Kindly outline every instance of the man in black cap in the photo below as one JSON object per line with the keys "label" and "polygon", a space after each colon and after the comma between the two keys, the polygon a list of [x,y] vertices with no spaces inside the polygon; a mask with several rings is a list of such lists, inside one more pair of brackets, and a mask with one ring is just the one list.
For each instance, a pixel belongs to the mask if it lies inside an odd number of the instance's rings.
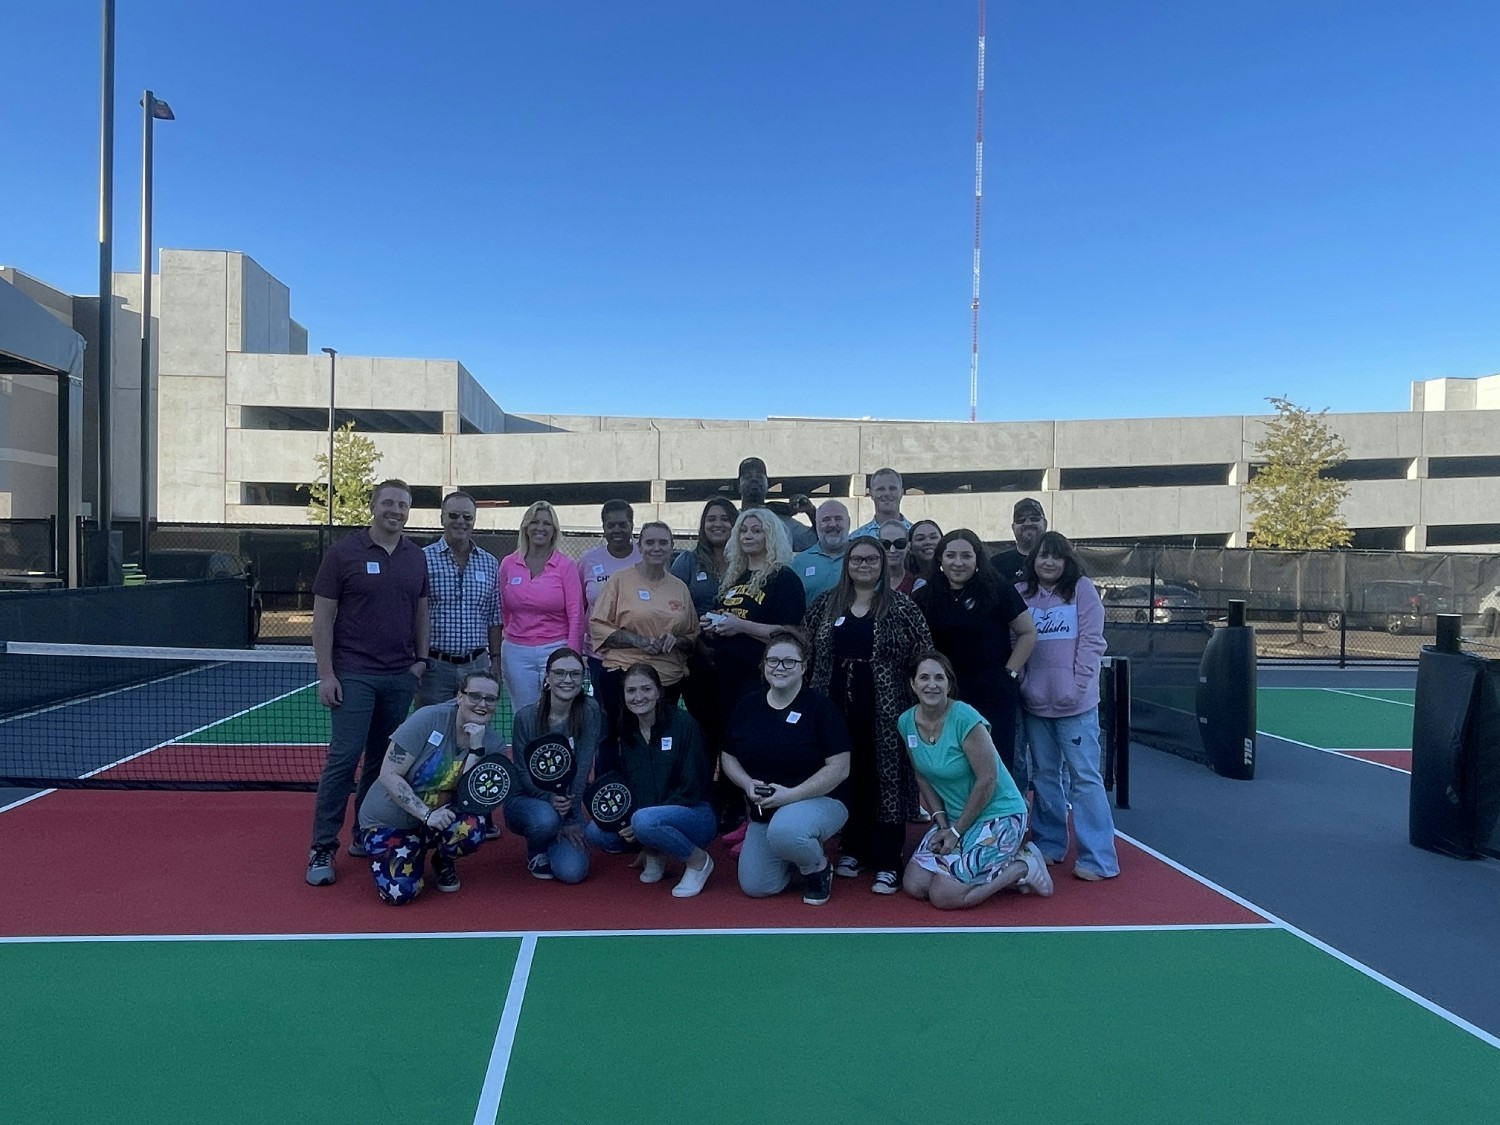
{"label": "man in black cap", "polygon": [[1048,527],[1044,510],[1040,502],[1033,498],[1027,497],[1017,502],[1013,509],[1012,531],[1015,542],[1014,547],[994,556],[993,565],[1005,581],[1013,583],[1023,580],[1025,559]]}
{"label": "man in black cap", "polygon": [[767,508],[781,520],[787,532],[794,553],[808,549],[817,542],[817,536],[812,526],[794,519],[794,514],[805,514],[811,519],[816,519],[816,510],[805,495],[797,494],[784,506],[790,513],[780,505],[769,509],[767,502],[769,479],[765,463],[761,458],[752,456],[744,459],[740,464],[738,472],[738,490],[742,512],[751,508]]}

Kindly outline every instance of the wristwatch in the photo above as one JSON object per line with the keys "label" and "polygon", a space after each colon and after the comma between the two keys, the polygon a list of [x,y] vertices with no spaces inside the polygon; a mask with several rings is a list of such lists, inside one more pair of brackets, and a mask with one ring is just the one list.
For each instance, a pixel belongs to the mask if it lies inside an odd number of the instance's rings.
{"label": "wristwatch", "polygon": [[1019,673],[1017,670],[1007,667],[1006,672],[1012,680],[1019,680]]}

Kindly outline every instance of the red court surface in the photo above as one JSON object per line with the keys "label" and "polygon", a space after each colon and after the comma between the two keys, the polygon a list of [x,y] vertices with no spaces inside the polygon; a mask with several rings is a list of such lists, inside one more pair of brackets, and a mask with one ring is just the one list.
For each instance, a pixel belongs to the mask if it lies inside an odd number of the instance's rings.
{"label": "red court surface", "polygon": [[112,781],[151,781],[162,778],[212,779],[216,782],[258,782],[270,776],[288,783],[317,783],[326,752],[326,744],[176,743],[155,748],[150,753],[139,755],[99,772],[98,777]]}
{"label": "red court surface", "polygon": [[1347,757],[1351,757],[1385,766],[1408,773],[1411,772],[1412,751],[1408,749],[1356,749],[1337,751]]}
{"label": "red court surface", "polygon": [[1052,868],[1057,890],[1049,900],[1005,892],[975,910],[944,912],[902,896],[871,894],[868,877],[835,881],[833,900],[824,907],[809,907],[790,891],[772,900],[751,900],[738,891],[732,858],[715,846],[716,871],[701,896],[680,901],[669,894],[676,873],[658,885],[641,886],[626,857],[594,854],[593,872],[585,884],[573,887],[535,880],[525,872],[521,842],[510,833],[458,863],[463,889],[446,895],[430,887],[409,907],[388,907],[378,900],[365,861],[339,854],[337,884],[314,889],[303,882],[312,794],[59,791],[0,814],[0,849],[23,862],[12,862],[0,933],[6,936],[603,931],[860,927],[1021,927],[1255,924],[1265,919],[1120,839],[1122,877],[1098,884],[1077,881],[1067,864]]}

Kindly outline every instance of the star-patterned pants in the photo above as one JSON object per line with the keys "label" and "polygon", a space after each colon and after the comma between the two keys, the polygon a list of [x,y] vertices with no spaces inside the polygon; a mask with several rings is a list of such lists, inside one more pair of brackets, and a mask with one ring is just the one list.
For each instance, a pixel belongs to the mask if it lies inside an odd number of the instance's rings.
{"label": "star-patterned pants", "polygon": [[478,817],[466,814],[460,816],[446,829],[380,827],[362,829],[362,836],[378,893],[383,901],[392,905],[404,905],[416,897],[425,885],[426,858],[429,850],[434,849],[439,856],[450,859],[469,854],[476,850],[484,838]]}

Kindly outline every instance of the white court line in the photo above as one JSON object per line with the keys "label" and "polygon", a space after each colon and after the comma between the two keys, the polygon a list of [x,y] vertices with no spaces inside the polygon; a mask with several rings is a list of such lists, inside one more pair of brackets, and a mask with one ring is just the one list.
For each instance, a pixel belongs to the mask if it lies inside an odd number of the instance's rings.
{"label": "white court line", "polygon": [[[178,744],[183,740],[307,690],[312,684],[304,684],[265,701],[254,704],[230,715],[204,724],[199,727],[80,775],[79,780],[88,779],[160,749]],[[14,717],[22,718],[82,703],[136,688],[163,682],[157,679],[149,684],[140,684],[60,704]],[[58,789],[45,789],[0,808],[1,814],[40,797],[55,793]],[[276,743],[277,746],[299,747],[324,746],[326,743]],[[193,743],[188,745],[214,747],[245,745],[240,743]],[[175,674],[171,678],[193,674],[189,671]]]}
{"label": "white court line", "polygon": [[114,943],[341,941],[376,941],[496,939],[577,938],[819,935],[823,936],[878,935],[990,934],[1173,932],[1276,929],[1270,922],[1231,923],[1045,926],[824,927],[816,928],[775,927],[759,928],[620,930],[378,932],[354,933],[145,935],[86,935],[0,936],[0,945]]}
{"label": "white court line", "polygon": [[473,1120],[476,1125],[494,1125],[497,1115],[528,982],[536,944],[536,936],[527,936],[522,940],[489,1061],[480,1097]]}
{"label": "white court line", "polygon": [[[1303,748],[1311,749],[1324,754],[1358,763],[1389,770],[1409,777],[1409,771],[1383,762],[1355,757],[1346,749],[1327,748],[1265,731],[1257,730],[1257,736],[1273,739]],[[1387,748],[1395,751],[1410,750],[1407,748]]]}
{"label": "white court line", "polygon": [[1366,695],[1359,692],[1345,689],[1323,688],[1322,690],[1337,694],[1414,709],[1414,702],[1409,702],[1387,699],[1381,697]]}
{"label": "white court line", "polygon": [[1283,919],[1127,834],[1117,830],[1116,834],[1134,846],[1192,879],[1257,914],[1281,929],[1330,955],[1374,981],[1386,987],[1492,1047],[1500,1048],[1500,1039],[1370,967],[1287,922]]}

